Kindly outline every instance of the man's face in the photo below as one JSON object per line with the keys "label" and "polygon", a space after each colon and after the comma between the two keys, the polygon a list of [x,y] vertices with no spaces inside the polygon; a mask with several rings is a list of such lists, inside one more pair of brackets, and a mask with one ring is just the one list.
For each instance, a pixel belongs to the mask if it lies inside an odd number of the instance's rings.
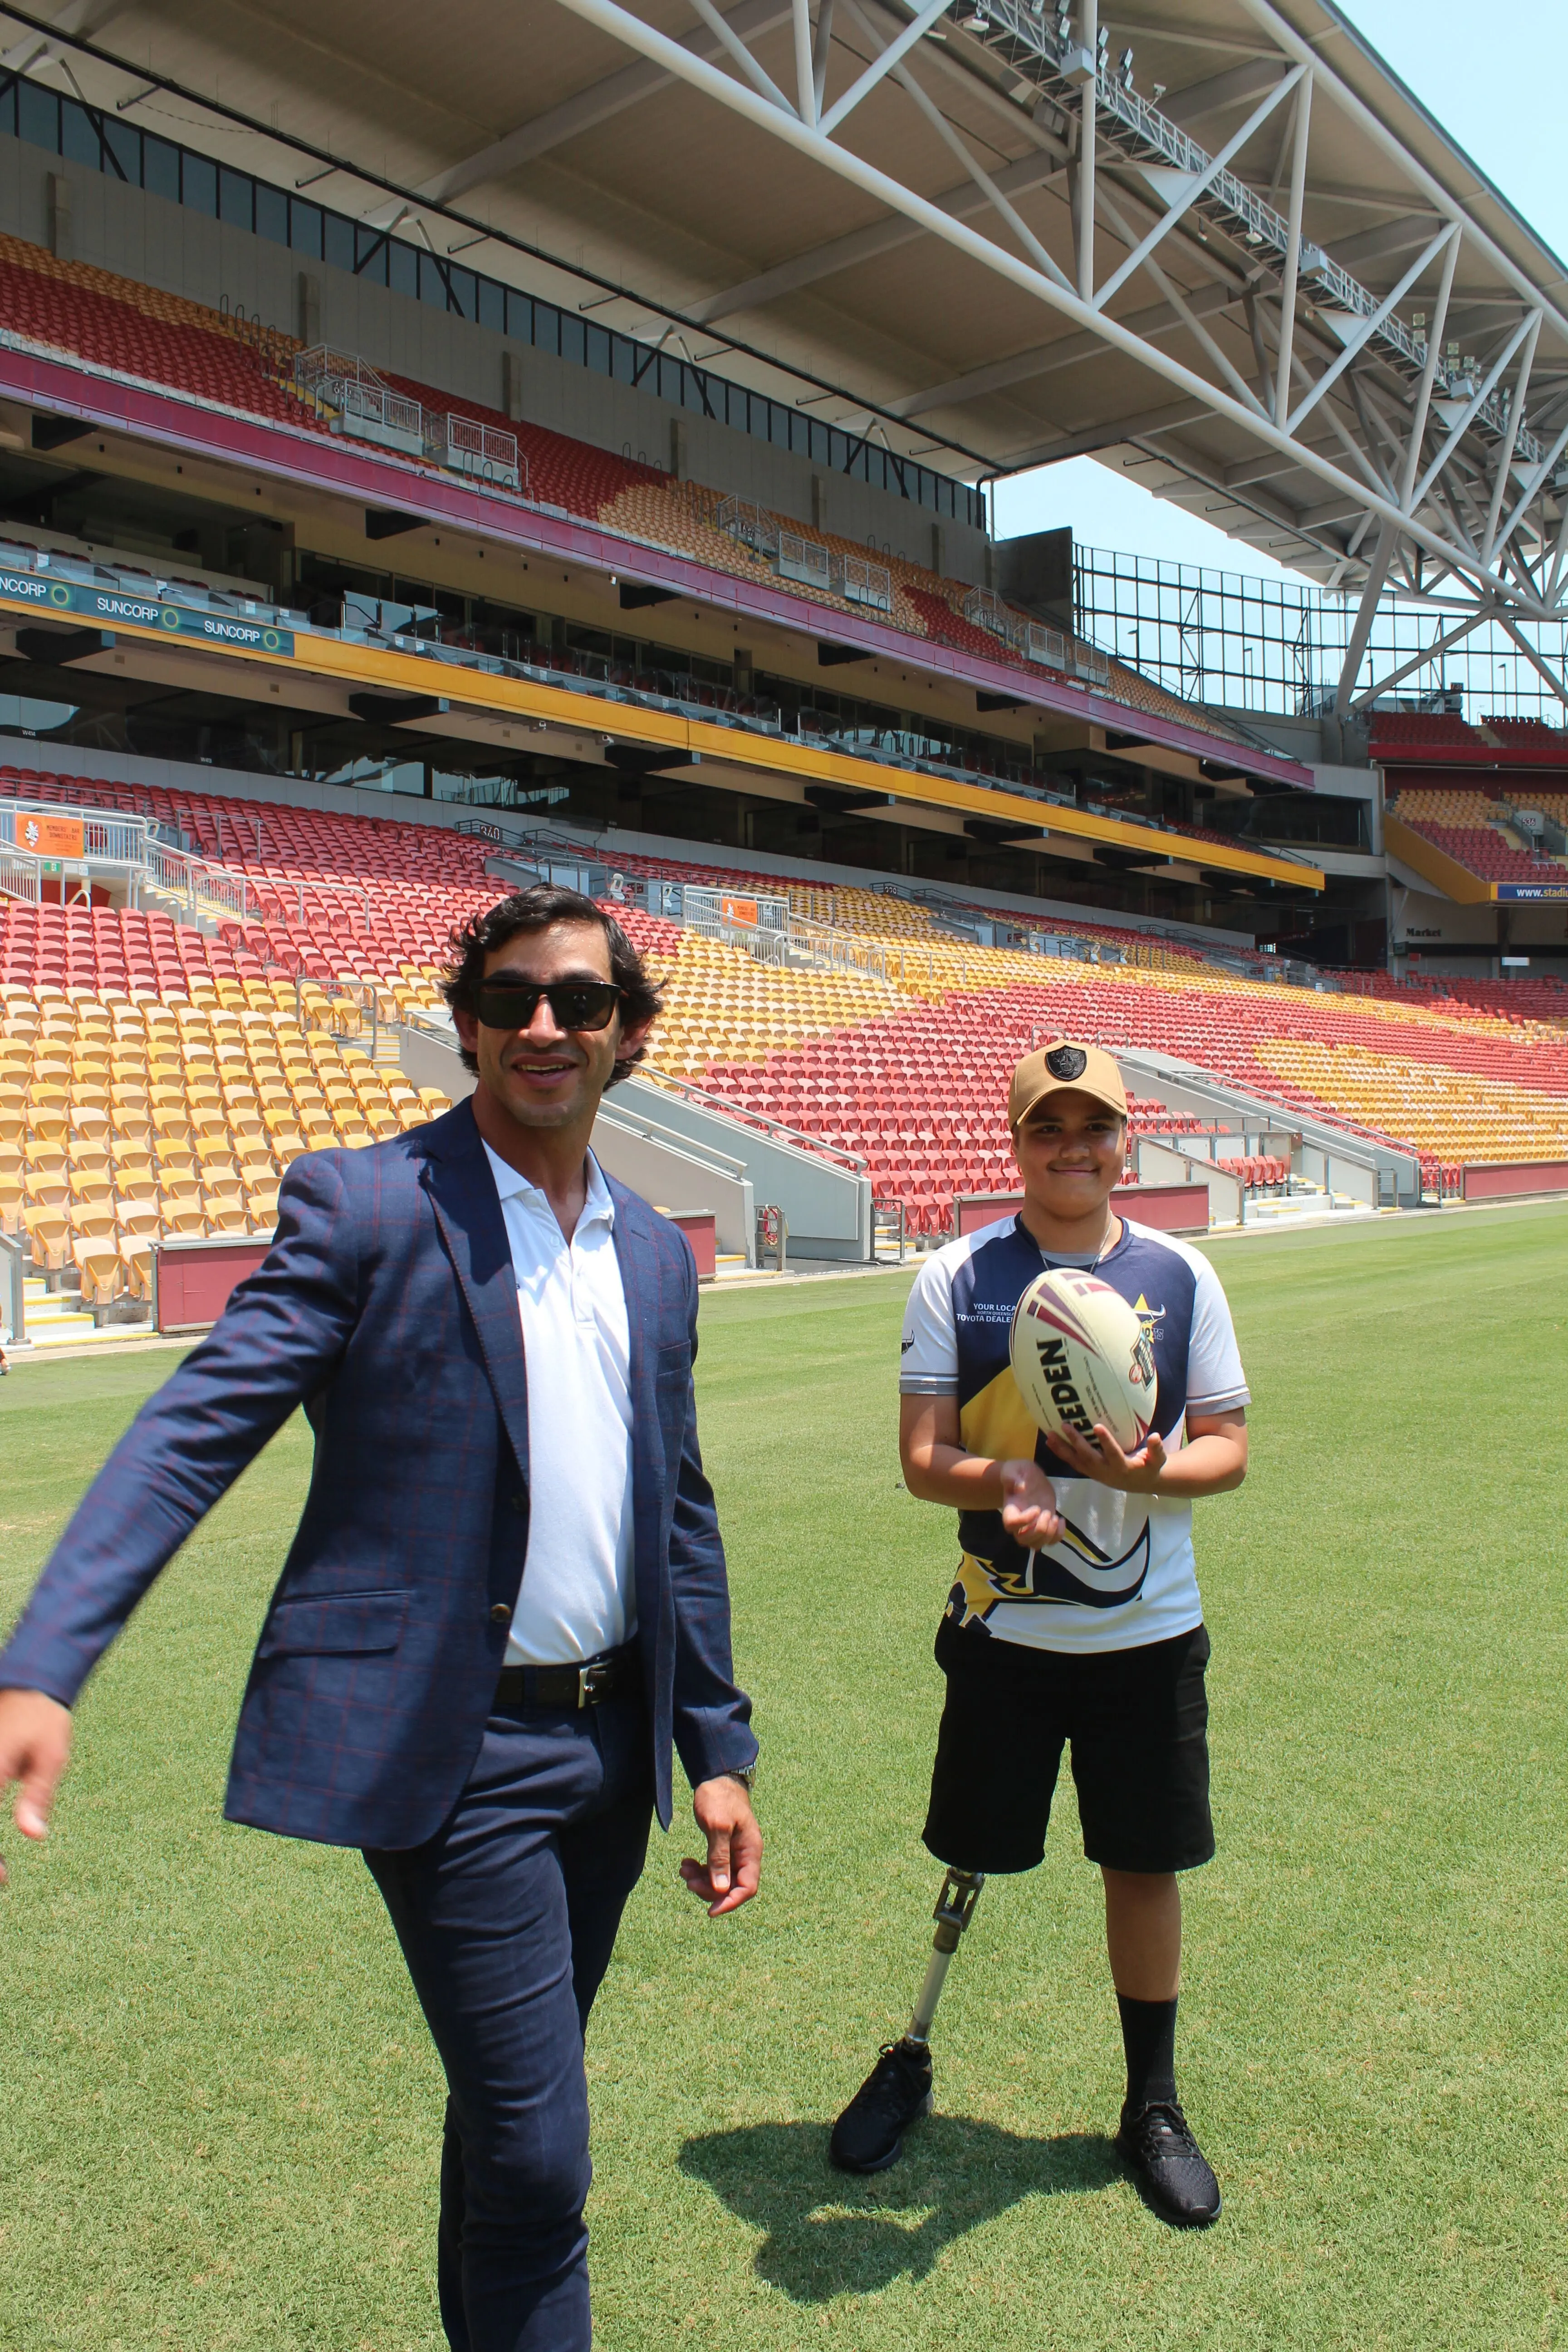
{"label": "man's face", "polygon": [[1071,1088],[1054,1092],[1028,1116],[1014,1135],[1014,1150],[1026,1195],[1049,1214],[1070,1222],[1104,1206],[1122,1173],[1124,1156],[1124,1120],[1095,1097]]}
{"label": "man's face", "polygon": [[[548,998],[541,998],[527,1026],[510,1030],[490,1027],[460,1009],[453,1013],[459,1038],[478,1060],[479,1079],[494,1099],[519,1126],[538,1130],[566,1126],[596,1108],[620,1052],[639,1043],[647,1029],[624,1030],[619,1008],[604,1029],[567,1031],[559,1024]],[[608,981],[611,977],[609,941],[597,923],[561,922],[536,932],[521,934],[487,956],[483,979],[521,984]]]}

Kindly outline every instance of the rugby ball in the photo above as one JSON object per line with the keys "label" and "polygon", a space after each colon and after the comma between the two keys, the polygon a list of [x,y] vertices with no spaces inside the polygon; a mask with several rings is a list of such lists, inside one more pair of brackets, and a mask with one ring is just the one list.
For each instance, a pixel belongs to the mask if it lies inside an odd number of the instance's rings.
{"label": "rugby ball", "polygon": [[1134,1309],[1115,1289],[1086,1270],[1045,1270],[1026,1287],[1015,1310],[1009,1339],[1013,1375],[1033,1421],[1048,1436],[1071,1426],[1091,1441],[1095,1423],[1103,1423],[1129,1454],[1142,1445],[1153,1422],[1158,1393],[1152,1342]]}

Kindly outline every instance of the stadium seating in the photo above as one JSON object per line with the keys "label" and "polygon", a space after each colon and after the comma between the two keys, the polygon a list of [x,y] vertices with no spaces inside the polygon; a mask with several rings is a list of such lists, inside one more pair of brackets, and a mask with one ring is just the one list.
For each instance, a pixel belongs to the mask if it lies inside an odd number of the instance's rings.
{"label": "stadium seating", "polygon": [[[1011,1062],[1043,1034],[1090,1036],[1104,1045],[1171,1051],[1291,1113],[1394,1143],[1438,1162],[1568,1157],[1568,991],[1556,998],[1557,1020],[1499,1013],[1409,990],[1375,1002],[1237,978],[1173,955],[1165,968],[1075,964],[1005,950],[969,950],[932,939],[901,982],[786,971],[753,962],[742,950],[684,932],[673,955],[649,946],[668,1005],[652,1048],[658,1067],[726,1100],[739,1118],[771,1121],[865,1163],[879,1199],[902,1202],[911,1232],[948,1231],[953,1194],[1006,1188],[1015,1181],[1002,1108]],[[1135,1133],[1168,1124],[1142,1102],[1132,1112]]]}
{"label": "stadium seating", "polygon": [[[329,432],[329,422],[293,384],[296,339],[233,313],[218,311],[88,264],[67,261],[14,236],[0,236],[0,327],[99,370],[150,383],[221,410],[258,416],[314,436]],[[386,373],[383,381],[437,415],[454,414],[517,437],[529,502],[589,520],[619,536],[681,554],[722,573],[768,581],[785,595],[849,614],[862,608],[835,589],[784,577],[742,541],[715,523],[720,494],[675,478],[658,469],[410,378]],[[868,549],[790,518],[769,515],[765,521],[827,550],[830,557],[872,558],[893,581],[892,609],[876,616],[896,628],[993,662],[1030,669],[1021,652],[964,618],[962,608],[970,588],[885,549]],[[1235,740],[1223,719],[1195,711],[1121,663],[1110,660],[1102,689],[1133,707]]]}
{"label": "stadium seating", "polygon": [[[1556,982],[1405,983],[1370,973],[1335,994],[1266,982],[1205,960],[1200,949],[1101,922],[1051,920],[1062,955],[982,948],[953,935],[931,907],[883,889],[629,853],[614,861],[623,892],[653,877],[787,899],[820,955],[781,965],[623,899],[613,907],[648,961],[667,1002],[652,1046],[656,1070],[719,1097],[738,1118],[787,1128],[811,1148],[864,1161],[879,1199],[901,1202],[914,1233],[947,1231],[953,1194],[1008,1188],[1014,1177],[1001,1107],[1011,1061],[1043,1036],[1064,1034],[1174,1053],[1279,1108],[1416,1151],[1436,1191],[1462,1161],[1568,1156],[1568,988]],[[26,1222],[37,1255],[58,1271],[74,1256],[95,1298],[114,1294],[108,1234],[90,1222],[113,1211],[116,1250],[151,1213],[165,1231],[228,1229],[265,1221],[280,1171],[296,1151],[324,1142],[364,1142],[428,1114],[394,1072],[366,1059],[363,1004],[388,1022],[437,1003],[450,926],[500,895],[480,840],[448,828],[5,770],[0,793],[143,811],[256,884],[262,914],[208,938],[162,915],[100,907],[10,907],[0,914],[0,1219]],[[1131,1107],[1134,1135],[1189,1127],[1144,1097]],[[1267,1187],[1279,1176],[1256,1168],[1242,1181]],[[134,1290],[133,1249],[121,1283]]]}
{"label": "stadium seating", "polygon": [[322,1145],[363,1146],[421,1123],[448,1105],[436,1090],[420,1090],[326,1027],[335,1010],[319,994],[296,1012],[291,991],[225,1003],[215,982],[192,974],[184,996],[0,982],[0,1230],[28,1235],[32,1259],[56,1279],[75,1265],[85,1304],[99,1307],[147,1295],[151,1244],[160,1237],[267,1234],[274,1223],[279,1176],[299,1152]]}
{"label": "stadium seating", "polygon": [[1513,805],[1528,806],[1557,820],[1558,806],[1568,805],[1568,797],[1510,787],[1506,806],[1498,787],[1401,788],[1387,800],[1388,813],[1481,879],[1499,882],[1568,883],[1568,862],[1532,847],[1510,820]]}

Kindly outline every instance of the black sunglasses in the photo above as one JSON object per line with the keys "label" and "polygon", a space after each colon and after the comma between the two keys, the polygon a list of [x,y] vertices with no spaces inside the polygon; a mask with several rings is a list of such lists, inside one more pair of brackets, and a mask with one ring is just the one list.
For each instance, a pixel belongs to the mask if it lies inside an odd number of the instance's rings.
{"label": "black sunglasses", "polygon": [[563,1031],[594,1032],[606,1027],[624,999],[624,992],[615,982],[568,982],[547,984],[498,981],[480,983],[476,999],[477,1018],[484,1025],[510,1032],[530,1027],[541,1000],[547,1000],[558,1027]]}

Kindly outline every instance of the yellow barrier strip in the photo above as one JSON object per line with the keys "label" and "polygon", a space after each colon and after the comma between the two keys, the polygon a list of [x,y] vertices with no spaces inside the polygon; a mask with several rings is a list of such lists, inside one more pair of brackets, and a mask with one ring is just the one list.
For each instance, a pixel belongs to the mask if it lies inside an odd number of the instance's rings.
{"label": "yellow barrier strip", "polygon": [[1496,898],[1495,886],[1477,876],[1434,844],[1414,831],[1392,814],[1385,813],[1384,826],[1384,848],[1452,900],[1463,904],[1492,903]]}
{"label": "yellow barrier strip", "polygon": [[[1326,886],[1321,870],[1258,853],[1035,801],[1015,793],[893,769],[850,756],[627,704],[610,702],[536,682],[468,670],[429,658],[300,631],[294,635],[292,658],[281,657],[288,668],[361,687],[442,698],[482,715],[531,720],[658,748],[685,750],[710,760],[1001,821],[1136,852],[1318,890]],[[277,667],[280,656],[251,646],[206,643],[201,651]],[[155,626],[141,626],[115,617],[115,634],[143,643],[184,644]]]}
{"label": "yellow barrier strip", "polygon": [[361,647],[341,640],[300,635],[295,656],[326,675],[419,693],[444,691],[451,700],[485,712],[521,717],[663,749],[685,749],[710,759],[859,791],[874,791],[919,803],[1026,824],[1147,854],[1321,889],[1326,877],[1310,866],[1034,801],[1014,793],[897,770],[836,752],[622,703],[611,703],[541,683],[468,673],[418,656]]}

